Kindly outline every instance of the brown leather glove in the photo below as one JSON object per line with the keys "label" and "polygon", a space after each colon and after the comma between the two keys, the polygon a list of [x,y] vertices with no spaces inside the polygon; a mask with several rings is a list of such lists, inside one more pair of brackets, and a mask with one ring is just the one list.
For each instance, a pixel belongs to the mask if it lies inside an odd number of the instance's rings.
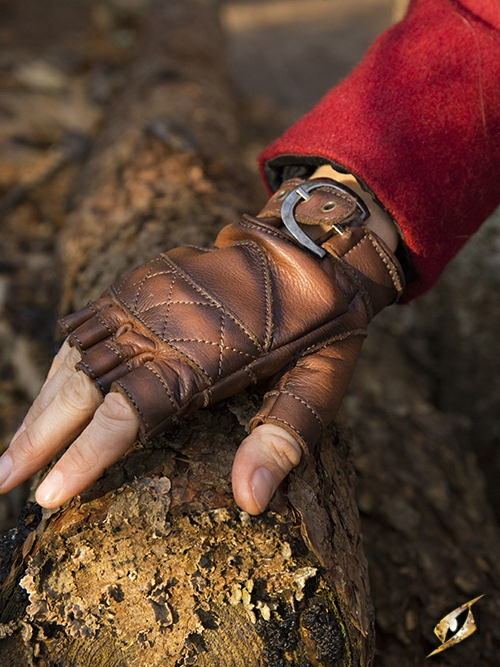
{"label": "brown leather glove", "polygon": [[[295,179],[285,182],[256,219],[245,215],[241,222],[223,228],[212,250],[187,245],[164,253],[106,290],[101,298],[60,321],[63,328],[83,356],[77,367],[90,377],[104,394],[111,390],[121,392],[138,414],[143,441],[160,434],[180,417],[236,393],[250,385],[271,378],[275,383],[249,428],[265,422],[276,423],[290,432],[306,450],[320,438],[324,425],[333,419],[349,382],[371,317],[398,298],[403,291],[403,275],[397,260],[381,240],[359,222],[368,215],[361,200],[346,187],[327,179],[304,181]],[[321,223],[330,227],[330,232],[315,244],[296,223],[304,225]]]}

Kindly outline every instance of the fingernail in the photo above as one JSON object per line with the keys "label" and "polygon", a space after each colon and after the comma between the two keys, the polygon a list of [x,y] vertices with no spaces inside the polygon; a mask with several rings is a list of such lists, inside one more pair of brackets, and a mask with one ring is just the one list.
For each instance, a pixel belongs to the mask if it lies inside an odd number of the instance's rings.
{"label": "fingernail", "polygon": [[38,489],[36,493],[36,498],[38,503],[43,506],[50,505],[55,505],[58,497],[62,488],[64,479],[62,473],[57,470],[53,470],[47,477]]}
{"label": "fingernail", "polygon": [[9,477],[11,473],[12,469],[12,461],[11,456],[6,453],[4,453],[0,459],[0,488],[4,484]]}
{"label": "fingernail", "polygon": [[271,498],[275,491],[275,485],[274,478],[269,470],[264,467],[259,467],[254,473],[251,480],[251,489],[254,500],[261,513],[265,510]]}

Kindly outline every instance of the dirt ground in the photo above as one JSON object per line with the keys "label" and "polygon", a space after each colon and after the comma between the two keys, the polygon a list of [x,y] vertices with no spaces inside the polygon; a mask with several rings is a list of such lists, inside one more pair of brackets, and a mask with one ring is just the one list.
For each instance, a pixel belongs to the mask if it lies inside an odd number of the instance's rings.
{"label": "dirt ground", "polygon": [[237,89],[247,98],[264,100],[286,113],[287,121],[291,122],[309,110],[327,90],[348,74],[377,35],[391,24],[393,9],[393,0],[357,0],[350,2],[339,0],[281,0],[242,2],[236,1],[226,3],[223,20],[228,36],[228,49],[231,73]]}

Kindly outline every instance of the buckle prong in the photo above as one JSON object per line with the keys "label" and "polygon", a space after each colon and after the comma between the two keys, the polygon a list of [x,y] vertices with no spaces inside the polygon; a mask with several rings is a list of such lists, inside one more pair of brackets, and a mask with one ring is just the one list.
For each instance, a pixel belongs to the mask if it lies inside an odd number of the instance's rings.
{"label": "buckle prong", "polygon": [[298,186],[296,189],[297,194],[305,200],[303,201],[308,201],[311,197],[311,195],[306,191],[302,189],[302,186]]}
{"label": "buckle prong", "polygon": [[[348,187],[329,179],[312,179],[301,184],[290,191],[284,199],[281,208],[281,215],[283,223],[295,240],[317,257],[322,258],[327,254],[326,251],[310,238],[299,225],[295,218],[295,207],[299,204],[301,200],[308,201],[311,197],[311,192],[321,187],[328,187],[343,194],[347,193],[355,199],[357,211],[341,222],[332,224],[331,229],[333,232],[341,235],[346,233],[344,226],[356,218],[365,220],[370,214],[363,201]],[[322,236],[319,242],[324,242],[326,236]]]}

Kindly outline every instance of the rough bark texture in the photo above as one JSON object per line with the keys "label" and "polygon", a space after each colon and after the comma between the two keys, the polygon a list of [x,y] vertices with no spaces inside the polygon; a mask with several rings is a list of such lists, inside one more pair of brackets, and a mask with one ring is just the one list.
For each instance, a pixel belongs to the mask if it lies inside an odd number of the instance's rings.
{"label": "rough bark texture", "polygon": [[[128,3],[129,9],[111,2],[105,4],[90,0],[48,0],[42,3],[35,0],[1,0],[0,5],[0,417],[0,450],[6,447],[40,388],[55,350],[54,337],[62,271],[55,250],[61,231],[67,225],[67,213],[75,182],[107,107],[124,80],[124,69],[136,52],[136,38],[145,11],[140,2]],[[0,499],[0,531],[15,526],[15,517],[26,503],[25,485]]]}
{"label": "rough bark texture", "polygon": [[[369,666],[374,649],[372,612],[354,494],[354,474],[350,442],[337,427],[327,433],[316,453],[294,471],[263,517],[250,518],[235,507],[229,484],[232,458],[260,398],[252,392],[198,413],[149,447],[135,449],[80,498],[52,514],[30,504],[19,514],[18,527],[0,540],[0,665],[81,666],[109,665],[326,667]],[[358,497],[376,615],[377,667],[417,667],[433,663],[442,667],[497,666],[500,649],[500,537],[472,446],[477,433],[489,432],[479,454],[490,466],[498,418],[497,381],[500,353],[495,339],[497,306],[498,224],[492,221],[481,237],[458,258],[434,293],[418,304],[393,310],[376,319],[343,411],[351,426]],[[170,0],[154,5],[143,43],[126,78],[114,75],[104,125],[80,179],[61,249],[65,261],[64,308],[77,307],[123,273],[162,250],[182,242],[208,243],[220,227],[244,210],[258,210],[254,188],[237,155],[238,111],[226,82],[218,24],[207,3]],[[482,592],[486,596],[473,608],[480,628],[469,640],[425,663],[425,655],[438,645],[431,631],[443,615]],[[63,227],[63,203],[68,199],[74,163],[67,165],[48,189],[35,189],[24,206],[14,205],[3,231],[14,233],[33,210],[56,210],[52,234]],[[50,7],[62,21],[68,2],[51,0]],[[99,30],[96,40],[100,54],[110,49]],[[132,52],[113,51],[114,62],[131,57]],[[83,31],[86,4],[76,2]],[[117,12],[120,30],[132,20]],[[98,14],[98,26],[110,23]],[[72,100],[66,89],[60,99]]]}

